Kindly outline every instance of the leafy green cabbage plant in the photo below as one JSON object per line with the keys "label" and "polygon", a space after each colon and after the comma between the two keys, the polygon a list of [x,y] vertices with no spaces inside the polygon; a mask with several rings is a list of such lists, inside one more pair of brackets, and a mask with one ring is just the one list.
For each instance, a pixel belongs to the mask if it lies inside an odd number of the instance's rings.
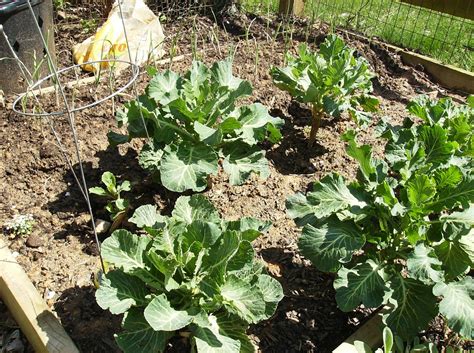
{"label": "leafy green cabbage plant", "polygon": [[265,152],[256,144],[267,139],[272,142],[277,142],[281,137],[278,127],[283,124],[283,120],[270,116],[265,106],[259,103],[236,107],[237,99],[252,94],[252,88],[249,82],[233,76],[231,60],[216,62],[210,69],[198,61],[194,61],[190,70],[181,76],[169,70],[161,73],[155,73],[148,86],[145,94],[130,102],[116,116],[119,126],[127,126],[128,135],[109,133],[109,140],[112,145],[126,142],[137,137],[151,137],[151,141],[140,151],[139,160],[142,167],[154,173],[159,173],[162,184],[169,190],[180,192],[190,189],[194,191],[203,191],[208,184],[207,176],[218,173],[219,159],[224,170],[229,176],[231,184],[242,184],[254,172],[265,178],[269,173]]}
{"label": "leafy green cabbage plant", "polygon": [[116,336],[117,343],[124,352],[137,353],[163,352],[169,339],[176,334],[189,338],[191,345],[199,352],[224,353],[254,352],[254,347],[245,333],[249,325],[271,317],[283,295],[279,282],[264,273],[262,262],[257,261],[251,242],[269,227],[269,223],[246,217],[236,221],[223,221],[212,205],[201,195],[179,197],[170,218],[158,214],[155,206],[149,205],[139,207],[129,221],[137,225],[145,234],[137,235],[123,229],[115,231],[102,245],[102,257],[115,268],[105,275],[96,294],[98,305],[114,314],[125,314],[123,321],[123,331]]}
{"label": "leafy green cabbage plant", "polygon": [[[287,201],[288,214],[303,228],[299,244],[300,251],[321,271],[337,272],[335,284],[337,303],[342,311],[351,311],[361,304],[373,309],[385,303],[393,307],[385,319],[388,326],[404,339],[408,339],[426,327],[439,312],[446,318],[450,328],[469,339],[473,338],[474,316],[474,281],[469,274],[474,262],[474,186],[473,165],[466,138],[471,133],[472,125],[461,124],[460,113],[450,116],[444,109],[440,119],[426,118],[424,123],[415,126],[408,118],[403,126],[383,125],[382,136],[388,140],[385,151],[385,160],[374,159],[370,145],[357,145],[354,132],[347,132],[344,137],[348,142],[347,153],[359,162],[357,181],[350,183],[334,172],[315,183],[311,192],[291,196]],[[410,111],[430,111],[429,107],[443,104],[420,100],[409,105]],[[472,118],[473,111],[472,106],[459,108],[458,112],[465,111],[468,120]]]}
{"label": "leafy green cabbage plant", "polygon": [[299,102],[311,104],[312,108],[312,125],[309,139],[310,145],[315,142],[321,119],[325,115],[339,117],[343,111],[348,111],[353,118],[358,124],[365,125],[370,121],[370,115],[366,112],[375,112],[378,107],[378,100],[370,95],[373,90],[371,80],[375,75],[371,71],[367,60],[362,57],[356,57],[353,50],[347,46],[342,39],[335,35],[329,35],[320,47],[319,52],[311,53],[305,44],[300,45],[297,58],[288,53],[287,58],[288,64],[285,68],[272,67],[271,72],[274,83],[281,89],[290,93],[293,98]]}

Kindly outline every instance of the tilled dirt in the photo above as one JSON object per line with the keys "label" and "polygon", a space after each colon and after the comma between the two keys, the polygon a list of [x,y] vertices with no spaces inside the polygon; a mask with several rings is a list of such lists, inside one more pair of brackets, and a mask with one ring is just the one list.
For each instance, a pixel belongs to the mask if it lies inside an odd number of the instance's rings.
{"label": "tilled dirt", "polygon": [[[258,101],[268,106],[271,114],[285,119],[282,141],[278,145],[263,144],[270,162],[271,175],[265,180],[254,177],[241,186],[231,186],[222,173],[212,178],[212,189],[203,192],[227,219],[249,216],[272,221],[274,227],[254,243],[258,252],[268,265],[269,272],[283,285],[285,296],[272,319],[251,327],[250,333],[261,352],[330,352],[361,324],[371,311],[361,309],[352,313],[344,313],[337,309],[332,284],[334,276],[316,271],[297,251],[298,228],[285,212],[285,200],[290,194],[310,188],[311,183],[334,170],[349,178],[354,178],[356,165],[345,153],[340,133],[356,126],[345,117],[338,120],[325,119],[319,132],[317,145],[308,149],[307,140],[310,111],[273,85],[269,73],[270,65],[282,65],[286,46],[282,36],[274,36],[274,24],[267,24],[261,19],[254,19],[248,41],[242,35],[252,19],[242,16],[236,21],[226,20],[226,31],[203,16],[192,19],[199,30],[197,57],[208,63],[225,58],[230,51],[235,50],[234,73],[252,83],[255,93],[247,101]],[[11,113],[11,99],[7,108],[0,112],[0,178],[2,182],[0,193],[0,225],[17,213],[33,213],[36,222],[32,236],[8,239],[10,248],[18,253],[18,260],[25,269],[36,287],[44,296],[82,352],[118,352],[112,335],[119,330],[121,318],[100,309],[95,302],[92,274],[99,269],[98,252],[93,240],[87,208],[71,172],[56,144],[47,121],[40,118],[27,118]],[[141,141],[114,149],[108,147],[106,133],[116,126],[112,111],[112,102],[108,102],[75,115],[82,164],[88,186],[98,185],[103,171],[110,170],[121,180],[131,180],[135,191],[128,194],[134,206],[152,202],[169,214],[178,195],[165,190],[152,182],[138,165],[136,158]],[[407,114],[404,107],[408,100],[421,93],[437,96],[447,94],[457,98],[461,97],[442,89],[428,79],[423,72],[404,66],[397,56],[378,46],[347,37],[348,41],[369,60],[377,74],[374,84],[375,94],[381,101],[380,111],[375,117],[372,126],[361,132],[361,142],[373,144],[377,155],[382,153],[383,144],[375,135],[373,126],[381,116],[387,116],[393,124],[401,123]],[[185,55],[184,60],[172,64],[171,69],[182,72],[191,64],[192,50],[188,20],[165,24],[165,33],[178,35],[176,55]],[[61,21],[57,31],[60,62],[66,67],[70,46],[86,37],[77,21]],[[74,170],[79,173],[70,126],[64,117],[54,117],[52,121],[72,161]],[[309,32],[309,43],[315,47],[324,37],[326,27],[314,26]],[[84,87],[75,93],[76,104],[86,104],[95,98],[90,88]],[[294,51],[308,32],[297,24],[289,50]],[[101,203],[93,198],[93,211],[98,218],[108,219]],[[54,110],[54,96],[44,97],[44,106]],[[137,83],[138,91],[142,90],[148,79],[143,73]],[[119,96],[114,103],[117,107],[130,96]],[[80,17],[81,10],[72,8],[72,16]]]}

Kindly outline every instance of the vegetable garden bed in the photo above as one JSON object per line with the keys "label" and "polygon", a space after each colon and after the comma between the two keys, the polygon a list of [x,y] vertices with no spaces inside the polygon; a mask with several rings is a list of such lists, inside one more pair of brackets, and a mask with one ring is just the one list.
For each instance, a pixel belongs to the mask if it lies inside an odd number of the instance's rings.
{"label": "vegetable garden bed", "polygon": [[[193,21],[198,37],[190,38],[184,23],[165,23],[165,33],[182,33],[177,42],[177,55],[193,53],[197,42],[199,59],[208,64],[224,59],[230,51],[235,50],[233,69],[235,75],[252,83],[254,94],[243,101],[248,104],[258,102],[268,107],[270,115],[284,119],[281,141],[274,145],[268,142],[261,143],[271,167],[267,180],[254,175],[241,186],[230,185],[227,175],[221,172],[211,178],[212,187],[202,193],[228,221],[248,216],[272,222],[272,227],[252,244],[264,261],[269,273],[282,285],[285,296],[270,319],[250,328],[249,335],[261,352],[330,352],[362,324],[372,311],[361,307],[346,314],[337,308],[333,286],[334,275],[317,271],[298,251],[297,246],[300,230],[286,214],[285,202],[290,195],[307,190],[311,183],[334,171],[349,179],[355,179],[357,164],[345,153],[345,143],[339,138],[343,132],[356,126],[347,116],[336,119],[323,119],[314,146],[307,148],[311,111],[304,106],[294,102],[288,94],[276,88],[270,75],[270,66],[283,66],[285,50],[295,53],[300,43],[304,41],[305,28],[296,28],[291,41],[285,36],[274,34],[275,28],[257,19],[250,24],[250,19],[243,16],[228,23],[225,31],[206,18],[197,16]],[[7,109],[0,112],[0,176],[4,181],[0,194],[2,201],[0,220],[2,224],[16,213],[31,213],[37,221],[29,238],[19,237],[8,240],[10,249],[19,252],[18,260],[23,266],[40,293],[55,293],[48,302],[82,352],[119,352],[112,335],[119,331],[121,318],[101,309],[96,303],[92,277],[100,268],[97,249],[93,241],[87,210],[76,184],[53,141],[52,135],[46,123],[40,119],[19,117]],[[144,143],[134,140],[131,144],[119,146],[119,151],[108,146],[107,131],[117,128],[109,102],[75,116],[88,186],[99,185],[103,171],[111,171],[121,180],[132,181],[133,195],[128,193],[132,209],[148,203],[155,204],[164,215],[170,214],[179,195],[153,183],[150,176],[138,165],[137,154]],[[377,46],[346,37],[348,43],[369,61],[377,76],[374,81],[374,94],[380,101],[380,109],[370,126],[360,131],[358,142],[374,145],[374,155],[382,156],[383,142],[376,137],[374,126],[381,116],[387,116],[391,124],[400,125],[408,114],[405,107],[407,102],[422,93],[435,97],[447,95],[458,101],[465,100],[462,95],[446,91],[430,81],[424,73],[403,65],[397,56]],[[67,63],[67,50],[86,35],[78,23],[65,21],[57,24],[60,62]],[[451,337],[437,320],[424,335],[443,345]],[[55,117],[56,128],[62,135],[69,152],[74,151],[66,121]],[[314,27],[307,43],[314,49],[322,40],[328,28]],[[171,70],[183,73],[191,66],[191,56],[186,56],[182,62],[172,63]],[[108,217],[99,199],[92,198],[96,216],[103,219]],[[171,341],[169,351],[183,352],[183,340],[176,338]],[[78,98],[86,102],[91,99],[87,88],[80,88]],[[142,74],[137,89],[142,92],[148,81],[148,75]],[[80,9],[70,8],[72,14],[80,15]],[[129,100],[119,97],[119,104]],[[244,35],[249,27],[248,38]]]}

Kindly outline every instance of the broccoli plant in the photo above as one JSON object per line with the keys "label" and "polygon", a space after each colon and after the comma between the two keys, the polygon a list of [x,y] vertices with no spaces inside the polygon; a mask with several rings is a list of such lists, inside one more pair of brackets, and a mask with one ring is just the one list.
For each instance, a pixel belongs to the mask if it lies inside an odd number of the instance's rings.
{"label": "broccoli plant", "polygon": [[140,152],[139,159],[141,166],[154,174],[158,173],[163,186],[172,191],[181,192],[186,190],[201,191],[205,189],[208,183],[207,176],[218,173],[219,159],[224,170],[229,176],[231,184],[242,184],[254,172],[265,178],[269,173],[265,152],[256,144],[267,139],[272,142],[277,142],[281,137],[278,127],[283,124],[283,120],[270,116],[265,106],[258,103],[236,107],[237,100],[252,93],[251,83],[232,76],[232,61],[227,60],[215,63],[210,69],[199,61],[194,61],[190,70],[182,76],[170,71],[154,74],[146,90],[146,94],[126,104],[124,110],[118,113],[117,118],[119,126],[127,126],[128,135],[109,133],[109,141],[114,145],[129,141],[133,138],[150,136],[151,140]]}
{"label": "broccoli plant", "polygon": [[378,100],[370,95],[373,90],[371,79],[375,76],[370,70],[368,62],[363,57],[354,57],[354,50],[345,45],[342,39],[334,35],[329,35],[321,45],[318,53],[311,53],[305,44],[299,46],[298,57],[294,57],[290,54],[287,55],[288,66],[283,68],[273,67],[270,72],[277,87],[290,93],[293,98],[299,102],[310,104],[312,108],[312,123],[309,141],[310,145],[314,144],[321,120],[324,115],[339,117],[343,111],[348,111],[357,123],[363,125],[369,123],[370,113],[376,111],[378,107]]}
{"label": "broccoli plant", "polygon": [[124,314],[123,331],[116,336],[117,343],[124,352],[138,353],[163,352],[168,340],[175,335],[187,337],[192,351],[203,352],[227,353],[254,352],[254,347],[245,333],[249,325],[271,317],[283,295],[279,282],[264,273],[262,263],[257,260],[251,242],[271,225],[251,218],[245,218],[235,221],[224,221],[209,201],[201,195],[179,197],[170,217],[158,214],[155,206],[149,205],[138,207],[130,221],[142,230],[140,236],[123,229],[117,230],[103,243],[102,254],[105,261],[115,268],[104,276],[96,297],[99,305],[114,314]]}
{"label": "broccoli plant", "polygon": [[[451,116],[445,111],[444,118],[417,125],[408,119],[403,126],[395,127],[384,124],[382,136],[388,140],[383,161],[373,158],[371,147],[367,145],[358,146],[354,131],[346,133],[344,137],[348,143],[347,153],[359,162],[357,181],[349,183],[336,173],[328,175],[314,185],[312,193],[292,195],[287,202],[288,213],[303,229],[299,244],[300,251],[320,270],[338,273],[335,281],[336,299],[341,310],[350,311],[362,304],[373,309],[385,303],[392,308],[385,319],[388,326],[403,338],[408,339],[425,328],[439,312],[445,317],[451,329],[469,339],[473,339],[474,315],[474,281],[469,274],[474,260],[474,180],[472,159],[466,151],[466,136],[471,134],[472,125],[454,123],[459,116]],[[409,104],[411,112],[420,101]]]}
{"label": "broccoli plant", "polygon": [[115,229],[123,220],[129,207],[129,201],[121,197],[121,192],[131,191],[130,182],[127,180],[123,181],[120,185],[117,185],[116,176],[112,173],[107,171],[102,174],[101,180],[105,187],[95,187],[89,188],[89,193],[106,198],[108,202],[105,208],[109,213],[110,217],[113,222],[111,230]]}
{"label": "broccoli plant", "polygon": [[474,124],[474,96],[467,97],[467,104],[461,105],[455,105],[451,98],[444,98],[437,100],[431,100],[425,96],[420,96],[408,104],[408,110],[414,115],[423,120],[424,124],[431,126],[439,125],[443,128],[448,139],[455,145],[456,151],[455,155],[459,157],[474,157],[474,135],[472,127]]}

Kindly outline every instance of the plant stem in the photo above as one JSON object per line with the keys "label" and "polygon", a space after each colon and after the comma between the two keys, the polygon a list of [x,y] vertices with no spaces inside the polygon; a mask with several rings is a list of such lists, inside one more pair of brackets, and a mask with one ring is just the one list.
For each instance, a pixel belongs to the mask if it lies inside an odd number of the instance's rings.
{"label": "plant stem", "polygon": [[309,140],[309,146],[313,146],[316,140],[316,136],[320,126],[321,120],[322,114],[323,116],[323,111],[319,106],[315,105],[313,105],[312,110],[312,122]]}

